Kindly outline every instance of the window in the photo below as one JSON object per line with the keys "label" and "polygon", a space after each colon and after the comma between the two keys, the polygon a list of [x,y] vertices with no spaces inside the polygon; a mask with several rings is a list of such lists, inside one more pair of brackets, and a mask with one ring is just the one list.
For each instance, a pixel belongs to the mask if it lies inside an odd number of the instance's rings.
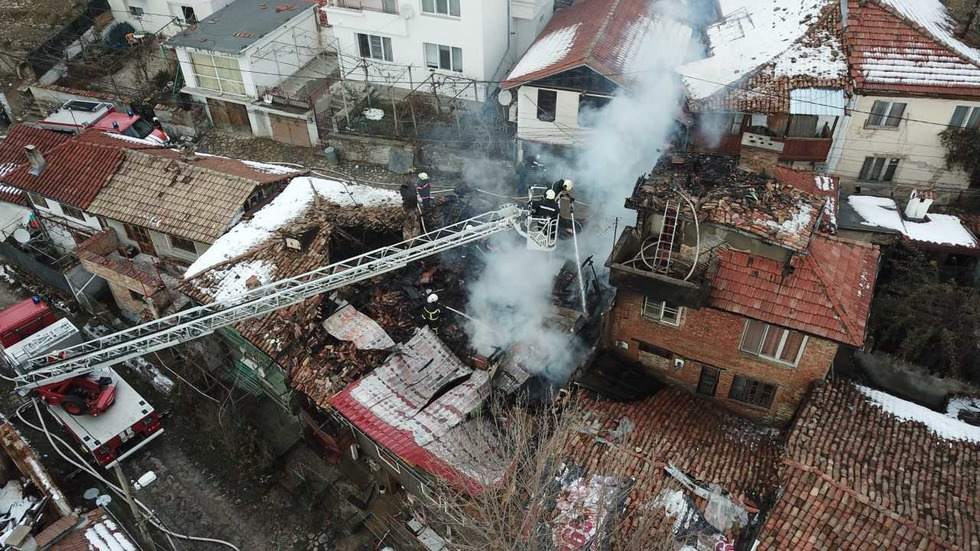
{"label": "window", "polygon": [[172,248],[196,254],[197,253],[196,248],[193,241],[191,240],[172,235],[168,235]]}
{"label": "window", "polygon": [[789,364],[796,365],[803,351],[806,340],[804,334],[753,320],[749,320],[746,325],[740,349],[744,352],[764,358]]}
{"label": "window", "polygon": [[818,116],[814,115],[790,115],[789,120],[788,128],[785,135],[789,137],[812,138],[817,137],[817,128]]}
{"label": "window", "polygon": [[144,14],[144,8],[136,6],[130,6],[129,9],[130,12],[134,17],[139,18],[143,16]]}
{"label": "window", "polygon": [[714,397],[720,375],[720,369],[707,365],[703,365],[701,371],[697,387],[697,393]]}
{"label": "window", "polygon": [[767,408],[771,406],[776,389],[774,385],[746,377],[735,375],[729,395],[730,399],[760,407]]}
{"label": "window", "polygon": [[701,125],[706,133],[729,135],[741,133],[746,116],[741,113],[707,113],[702,119]]}
{"label": "window", "polygon": [[391,38],[359,33],[357,33],[357,37],[360,55],[363,58],[367,58],[385,61],[393,61]]}
{"label": "window", "polygon": [[377,444],[376,447],[377,453],[379,458],[397,473],[400,473],[400,467],[398,463],[396,458],[386,450],[381,448]]}
{"label": "window", "polygon": [[980,107],[958,106],[955,109],[949,124],[949,128],[953,129],[958,128],[962,128],[975,129],[980,128]]}
{"label": "window", "polygon": [[896,158],[876,157],[866,157],[858,177],[859,180],[889,182],[893,181],[900,159]]}
{"label": "window", "polygon": [[435,44],[424,43],[426,63],[427,67],[434,69],[441,69],[462,72],[462,52],[460,48],[453,47]]}
{"label": "window", "polygon": [[875,101],[872,108],[871,113],[867,121],[867,127],[897,128],[903,116],[907,105],[906,103],[883,101]]}
{"label": "window", "polygon": [[85,221],[85,216],[82,210],[66,204],[62,204],[61,207],[63,213],[67,216],[81,221]]}
{"label": "window", "polygon": [[47,201],[43,196],[33,193],[29,193],[30,200],[34,206],[39,208],[50,209],[50,207]]}
{"label": "window", "polygon": [[422,0],[422,13],[446,15],[456,17],[460,16],[460,0]]}
{"label": "window", "polygon": [[245,95],[245,88],[243,82],[238,60],[234,58],[218,56],[202,53],[190,53],[194,73],[197,78],[198,87],[221,92],[241,95]]}
{"label": "window", "polygon": [[593,126],[597,120],[597,113],[605,107],[611,100],[612,98],[584,95],[579,98],[578,122],[579,126],[585,127],[589,127]]}
{"label": "window", "polygon": [[537,92],[537,119],[546,122],[551,122],[555,121],[556,106],[557,100],[557,92],[552,90],[545,90],[539,89]]}
{"label": "window", "polygon": [[197,19],[193,7],[187,6],[181,6],[182,17],[185,23],[189,25],[197,24]]}
{"label": "window", "polygon": [[681,307],[673,307],[667,302],[651,300],[649,297],[644,297],[644,301],[641,313],[643,316],[670,325],[679,326],[681,315]]}
{"label": "window", "polygon": [[133,290],[129,290],[129,293],[132,299],[138,301],[143,301],[145,297],[141,294]]}

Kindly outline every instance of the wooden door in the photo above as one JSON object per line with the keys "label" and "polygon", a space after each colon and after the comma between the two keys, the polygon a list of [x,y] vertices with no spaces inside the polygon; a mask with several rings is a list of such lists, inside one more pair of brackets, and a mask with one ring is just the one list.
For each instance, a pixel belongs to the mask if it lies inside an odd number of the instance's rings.
{"label": "wooden door", "polygon": [[273,114],[269,114],[273,138],[277,141],[299,146],[308,147],[312,145],[310,139],[305,119],[297,119],[284,117]]}
{"label": "wooden door", "polygon": [[213,99],[209,98],[207,101],[212,121],[216,128],[237,131],[244,131],[251,132],[251,128],[246,107],[240,104]]}

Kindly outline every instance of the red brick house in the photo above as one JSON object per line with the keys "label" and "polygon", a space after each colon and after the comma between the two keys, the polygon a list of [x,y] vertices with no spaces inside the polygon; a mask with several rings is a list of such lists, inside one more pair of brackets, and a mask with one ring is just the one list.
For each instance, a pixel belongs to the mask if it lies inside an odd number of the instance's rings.
{"label": "red brick house", "polygon": [[[812,382],[825,378],[840,345],[861,347],[865,340],[866,327],[880,254],[876,246],[842,239],[818,230],[833,202],[771,177],[735,169],[734,158],[693,156],[665,158],[649,176],[640,179],[626,205],[638,213],[637,225],[624,230],[607,264],[618,295],[607,325],[607,343],[620,356],[639,363],[656,376],[717,399],[736,412],[766,423],[781,424],[790,420]],[[775,173],[775,154],[768,156],[768,173]],[[745,162],[741,168],[758,171],[762,168]]]}

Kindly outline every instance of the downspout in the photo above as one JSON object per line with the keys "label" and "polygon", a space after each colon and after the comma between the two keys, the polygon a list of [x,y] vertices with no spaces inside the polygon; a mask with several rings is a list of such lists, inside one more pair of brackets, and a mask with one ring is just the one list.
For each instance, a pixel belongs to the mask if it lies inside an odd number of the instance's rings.
{"label": "downspout", "polygon": [[[507,45],[504,53],[491,79],[492,80],[502,80],[503,75],[499,74],[500,70],[504,64],[509,62],[509,55],[511,50],[512,32],[511,0],[507,0],[507,11],[506,15],[507,21]],[[487,84],[487,89],[484,96],[489,97],[489,88],[494,85],[492,82]]]}

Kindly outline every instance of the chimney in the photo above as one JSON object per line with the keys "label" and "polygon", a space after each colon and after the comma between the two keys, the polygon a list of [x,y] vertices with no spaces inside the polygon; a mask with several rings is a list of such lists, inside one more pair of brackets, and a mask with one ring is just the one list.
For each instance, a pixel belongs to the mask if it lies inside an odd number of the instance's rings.
{"label": "chimney", "polygon": [[258,288],[262,286],[262,283],[256,275],[251,275],[245,282],[246,289],[250,291]]}
{"label": "chimney", "polygon": [[41,152],[33,145],[25,145],[25,152],[31,165],[30,174],[37,176],[46,168],[47,163]]}
{"label": "chimney", "polygon": [[739,164],[738,168],[745,172],[770,176],[774,174],[778,164],[778,159],[784,148],[784,144],[776,141],[769,137],[751,133],[745,133],[742,137]]}
{"label": "chimney", "polygon": [[907,219],[915,221],[921,221],[925,219],[929,208],[933,202],[936,195],[934,191],[928,190],[918,191],[920,190],[912,190],[909,201],[905,210],[905,215]]}

